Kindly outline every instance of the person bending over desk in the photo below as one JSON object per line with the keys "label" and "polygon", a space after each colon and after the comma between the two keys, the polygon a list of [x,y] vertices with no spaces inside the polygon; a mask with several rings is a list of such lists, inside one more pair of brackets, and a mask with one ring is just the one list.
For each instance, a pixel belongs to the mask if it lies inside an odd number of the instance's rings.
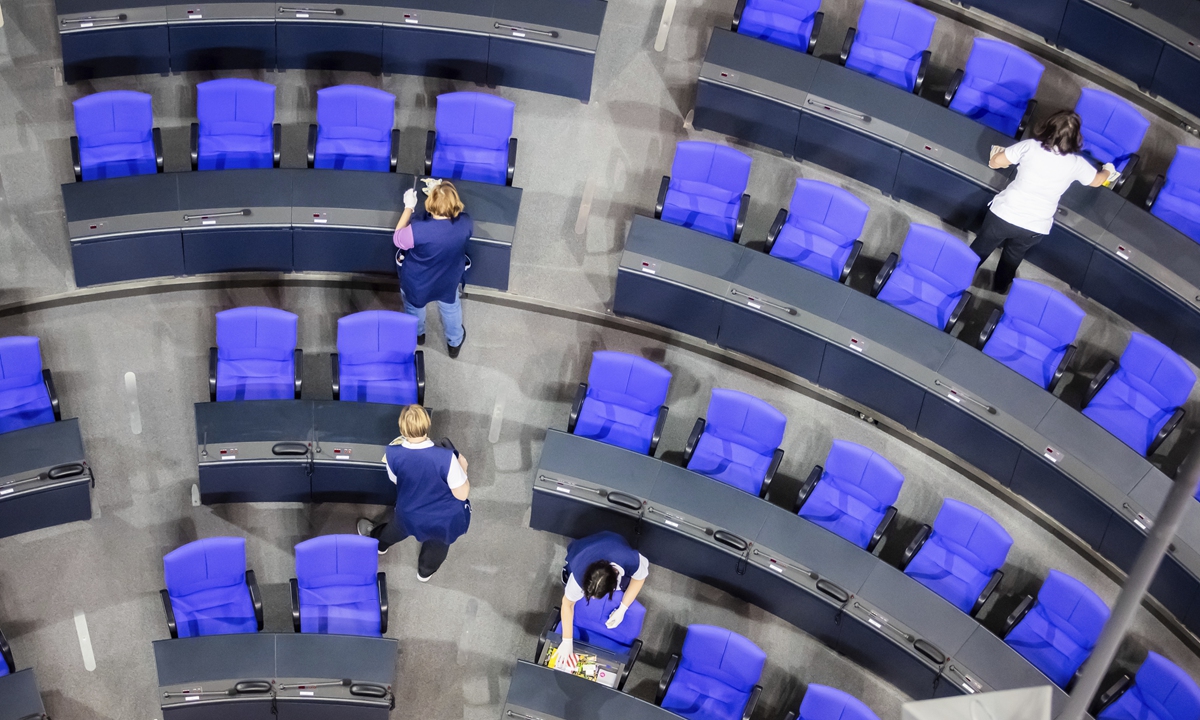
{"label": "person bending over desk", "polygon": [[609,615],[606,625],[609,629],[617,627],[643,587],[649,568],[648,560],[634,549],[617,533],[605,531],[572,542],[568,547],[563,572],[565,587],[561,608],[561,641],[555,662],[556,669],[573,673],[578,661],[573,653],[574,621],[574,605],[581,600],[587,601],[606,596],[610,598],[618,588],[624,592],[620,605]]}
{"label": "person bending over desk", "polygon": [[1097,171],[1092,163],[1079,154],[1083,147],[1080,116],[1071,111],[1059,111],[1037,124],[1032,137],[1007,148],[994,147],[988,165],[995,170],[1018,164],[1017,177],[991,201],[989,210],[971,247],[983,262],[998,246],[1003,248],[993,279],[992,290],[1006,294],[1026,253],[1051,230],[1060,199],[1073,182],[1098,188],[1117,173],[1111,163]]}

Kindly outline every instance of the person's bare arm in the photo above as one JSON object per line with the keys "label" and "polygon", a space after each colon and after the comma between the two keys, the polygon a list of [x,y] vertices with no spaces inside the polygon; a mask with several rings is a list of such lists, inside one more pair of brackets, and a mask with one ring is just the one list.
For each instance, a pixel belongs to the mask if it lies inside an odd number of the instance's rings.
{"label": "person's bare arm", "polygon": [[468,498],[470,489],[470,485],[469,481],[465,481],[462,485],[451,489],[453,496],[460,501],[466,501]]}
{"label": "person's bare arm", "polygon": [[627,608],[630,607],[637,597],[645,583],[645,579],[631,579],[628,587],[624,593],[621,604]]}
{"label": "person's bare arm", "polygon": [[564,596],[562,600],[560,611],[561,629],[561,635],[564,640],[573,640],[573,610],[575,603]]}
{"label": "person's bare arm", "polygon": [[1109,175],[1109,171],[1102,167],[1096,174],[1092,181],[1087,185],[1094,188],[1101,187],[1107,179]]}
{"label": "person's bare arm", "polygon": [[988,164],[991,169],[1001,169],[1009,167],[1012,165],[1003,148],[998,150],[998,151],[991,155]]}
{"label": "person's bare arm", "polygon": [[405,228],[409,225],[413,213],[412,209],[405,208],[401,216],[395,229],[398,230]]}

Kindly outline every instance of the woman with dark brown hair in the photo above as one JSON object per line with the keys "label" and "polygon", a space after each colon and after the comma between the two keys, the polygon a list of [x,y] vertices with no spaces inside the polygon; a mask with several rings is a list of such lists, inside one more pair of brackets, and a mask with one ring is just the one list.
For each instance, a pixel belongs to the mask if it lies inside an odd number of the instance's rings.
{"label": "woman with dark brown hair", "polygon": [[1006,148],[994,147],[989,162],[990,168],[999,169],[1019,165],[1016,178],[995,197],[971,248],[984,260],[999,246],[1002,253],[993,278],[993,290],[1006,294],[1024,256],[1052,227],[1059,200],[1074,181],[1092,187],[1099,187],[1117,173],[1110,163],[1097,171],[1092,163],[1079,154],[1083,145],[1080,116],[1071,111],[1058,111],[1034,126],[1033,137]]}

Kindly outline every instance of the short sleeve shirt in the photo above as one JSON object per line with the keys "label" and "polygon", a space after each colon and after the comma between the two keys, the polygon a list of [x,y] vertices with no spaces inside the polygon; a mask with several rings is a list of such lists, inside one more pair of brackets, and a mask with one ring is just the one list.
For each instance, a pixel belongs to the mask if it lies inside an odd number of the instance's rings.
{"label": "short sleeve shirt", "polygon": [[1050,232],[1061,196],[1074,181],[1086,185],[1093,181],[1097,172],[1090,162],[1081,156],[1073,154],[1065,155],[1045,150],[1037,140],[1030,139],[1019,142],[1004,151],[1008,161],[1019,166],[1016,178],[991,202],[991,212],[1002,220],[1043,236]]}
{"label": "short sleeve shirt", "polygon": [[[573,575],[570,575],[564,593],[564,597],[572,602],[578,602],[584,598],[584,591]],[[638,580],[643,580],[648,576],[649,564],[647,558],[639,553],[639,564],[637,569],[633,574],[631,579]],[[617,571],[617,585],[620,586],[624,571],[618,564],[612,562],[612,567]]]}
{"label": "short sleeve shirt", "polygon": [[[462,468],[461,464],[455,458],[449,465],[447,481],[448,486],[451,490],[460,487],[467,482],[468,478],[466,473]],[[411,443],[405,440],[400,443],[402,447],[416,450],[434,447],[433,440],[426,439],[420,443]],[[393,484],[397,483],[397,479],[386,459],[386,454],[383,461],[387,469],[388,475]]]}

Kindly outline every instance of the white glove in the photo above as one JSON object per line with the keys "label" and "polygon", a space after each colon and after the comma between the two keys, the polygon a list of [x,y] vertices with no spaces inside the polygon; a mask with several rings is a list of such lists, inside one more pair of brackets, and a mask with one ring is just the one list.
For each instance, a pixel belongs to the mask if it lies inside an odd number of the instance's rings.
{"label": "white glove", "polygon": [[409,210],[415,210],[417,203],[417,194],[415,189],[410,188],[404,192],[403,199],[404,207]]}
{"label": "white glove", "polygon": [[605,623],[606,628],[612,629],[620,625],[624,618],[627,608],[622,604],[612,611]]}
{"label": "white glove", "polygon": [[573,639],[563,639],[558,648],[555,663],[555,669],[567,672],[573,672],[577,666],[578,662],[573,652]]}

